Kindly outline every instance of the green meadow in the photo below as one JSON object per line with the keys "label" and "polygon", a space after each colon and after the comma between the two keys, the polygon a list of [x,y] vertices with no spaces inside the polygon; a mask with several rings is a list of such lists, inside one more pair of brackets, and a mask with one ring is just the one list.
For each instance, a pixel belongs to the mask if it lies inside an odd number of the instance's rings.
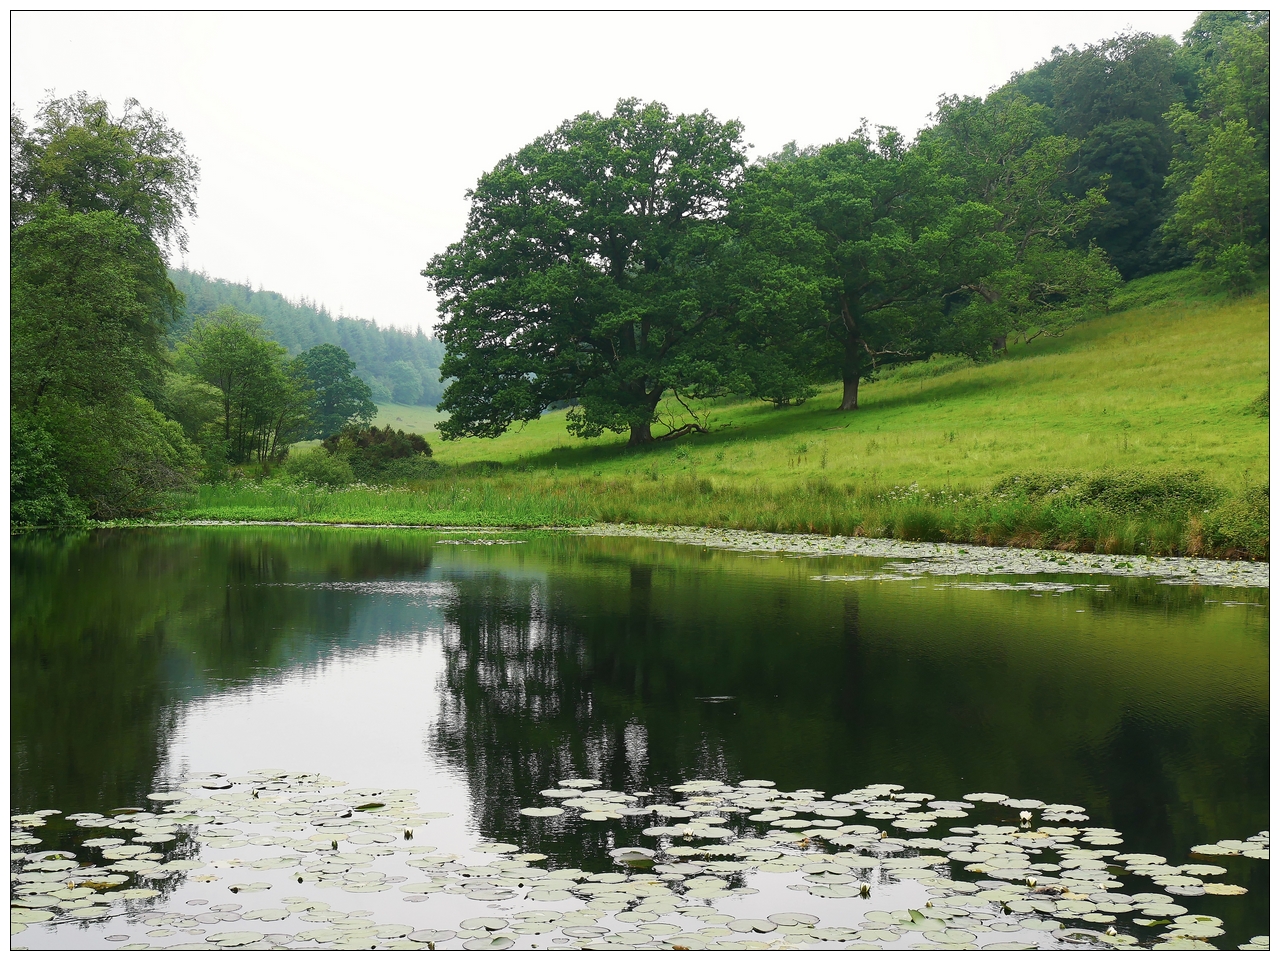
{"label": "green meadow", "polygon": [[595,521],[701,525],[1140,553],[1267,557],[1268,385],[1268,292],[1236,300],[1197,295],[1190,271],[1135,281],[1117,297],[1118,305],[1142,304],[1086,322],[1063,335],[1010,346],[1007,356],[983,366],[944,357],[892,370],[863,388],[859,411],[838,413],[839,385],[832,385],[800,407],[778,408],[756,400],[718,400],[699,409],[708,431],[632,449],[616,434],[581,440],[568,434],[563,410],[494,438],[442,441],[434,425],[441,415],[426,408],[383,405],[378,422],[427,435],[442,469],[437,477],[400,489],[295,487],[274,481],[203,488],[180,512],[190,518],[438,524],[577,524]]}

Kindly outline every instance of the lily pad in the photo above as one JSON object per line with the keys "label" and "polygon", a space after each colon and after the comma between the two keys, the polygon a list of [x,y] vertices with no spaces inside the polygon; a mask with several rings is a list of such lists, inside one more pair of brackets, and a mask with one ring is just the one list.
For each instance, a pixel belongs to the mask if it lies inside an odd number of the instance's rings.
{"label": "lily pad", "polygon": [[981,947],[982,950],[1035,950],[1039,947],[1035,943],[1011,941],[1003,941],[1001,942],[993,942],[986,944]]}
{"label": "lily pad", "polygon": [[207,936],[205,940],[223,947],[241,947],[261,941],[265,938],[262,933],[249,931],[230,931],[226,932],[218,932]]}
{"label": "lily pad", "polygon": [[1209,894],[1222,896],[1241,895],[1247,893],[1247,888],[1238,885],[1211,883],[1207,883],[1203,885],[1204,893]]}
{"label": "lily pad", "polygon": [[966,944],[976,941],[976,936],[968,931],[952,929],[940,930],[942,931],[926,930],[923,935],[927,940],[940,944],[949,945],[957,945]]}
{"label": "lily pad", "polygon": [[43,909],[20,907],[13,907],[11,911],[11,923],[29,924],[38,923],[50,920],[54,917],[54,913]]}
{"label": "lily pad", "polygon": [[790,912],[784,912],[769,915],[767,920],[778,926],[793,926],[798,925],[813,926],[819,923],[819,917],[810,914]]}
{"label": "lily pad", "polygon": [[449,940],[457,936],[455,931],[444,929],[419,929],[410,932],[406,937],[409,940],[424,943],[437,943]]}

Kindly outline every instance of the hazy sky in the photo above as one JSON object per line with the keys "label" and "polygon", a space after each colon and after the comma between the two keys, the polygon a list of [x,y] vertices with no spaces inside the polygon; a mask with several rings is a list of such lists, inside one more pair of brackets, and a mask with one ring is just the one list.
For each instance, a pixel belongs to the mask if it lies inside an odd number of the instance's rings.
{"label": "hazy sky", "polygon": [[47,89],[65,95],[81,90],[108,100],[117,111],[128,96],[165,114],[201,163],[198,217],[189,224],[188,267],[297,297],[307,295],[334,310],[404,327],[434,323],[435,304],[419,272],[429,257],[460,237],[467,211],[465,191],[500,159],[582,110],[608,112],[621,96],[660,100],[679,113],[708,109],[720,119],[742,119],[753,158],[789,142],[824,143],[849,134],[863,117],[914,133],[943,93],[982,94],[1047,56],[1055,45],[1084,45],[1128,28],[1182,37],[1195,12],[1133,11],[1126,13],[497,14],[449,13],[15,13],[11,15],[11,101],[28,120]]}

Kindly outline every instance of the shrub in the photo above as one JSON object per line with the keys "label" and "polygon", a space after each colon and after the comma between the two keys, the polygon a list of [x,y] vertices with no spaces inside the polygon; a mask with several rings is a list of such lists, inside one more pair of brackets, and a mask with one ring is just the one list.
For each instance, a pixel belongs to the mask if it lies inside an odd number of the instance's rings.
{"label": "shrub", "polygon": [[305,481],[329,487],[337,487],[352,484],[356,479],[349,460],[341,454],[328,452],[323,448],[317,447],[291,455],[285,460],[282,469],[287,476],[295,480]]}
{"label": "shrub", "polygon": [[441,469],[432,458],[431,446],[421,435],[392,429],[389,425],[383,428],[348,425],[341,433],[331,436],[323,442],[323,449],[333,456],[343,459],[348,465],[355,481],[377,484],[397,483],[428,478]]}
{"label": "shrub", "polygon": [[11,411],[11,526],[21,529],[52,527],[79,526],[86,522],[85,513],[69,494],[66,483],[56,464],[53,438],[39,426],[25,423]]}
{"label": "shrub", "polygon": [[424,480],[438,474],[443,468],[429,456],[419,454],[409,457],[390,460],[374,470],[366,469],[364,475],[358,478],[371,483],[396,483],[415,480]]}
{"label": "shrub", "polygon": [[375,482],[379,480],[401,479],[410,474],[419,476],[425,468],[416,460],[412,465],[398,464],[394,462],[416,458],[430,459],[432,452],[428,442],[420,435],[392,429],[389,425],[381,430],[375,426],[363,427],[349,424],[341,433],[331,436],[323,442],[324,448],[332,454],[340,453],[346,456],[357,479],[362,481]]}
{"label": "shrub", "polygon": [[1205,512],[1201,520],[1204,543],[1215,555],[1233,557],[1248,557],[1267,558],[1269,554],[1269,485],[1248,488],[1241,494],[1228,498],[1212,509]]}
{"label": "shrub", "polygon": [[1078,506],[1091,506],[1114,514],[1184,514],[1192,510],[1201,510],[1217,503],[1224,493],[1196,471],[1157,472],[1137,470],[1124,470],[1082,474],[1050,473],[1011,476],[1003,479],[992,489],[993,496],[1031,501],[1053,500]]}

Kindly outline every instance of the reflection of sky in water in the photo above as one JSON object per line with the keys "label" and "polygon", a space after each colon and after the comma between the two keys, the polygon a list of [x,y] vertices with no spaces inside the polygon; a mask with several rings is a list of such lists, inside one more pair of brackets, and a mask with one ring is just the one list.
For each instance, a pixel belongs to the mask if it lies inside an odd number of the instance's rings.
{"label": "reflection of sky in water", "polygon": [[428,729],[439,709],[437,686],[441,663],[439,634],[422,633],[415,637],[385,638],[374,648],[324,659],[309,670],[257,681],[250,688],[212,694],[194,701],[186,708],[169,742],[169,759],[162,781],[179,782],[184,772],[216,771],[231,774],[286,764],[290,769],[322,772],[357,786],[417,788],[423,808],[466,814],[469,794],[459,773],[439,764],[425,748]]}
{"label": "reflection of sky in water", "polygon": [[[1181,864],[1188,844],[1254,833],[1266,789],[1240,779],[1267,748],[1236,735],[1265,723],[1265,614],[1227,609],[1256,603],[1221,588],[1211,597],[1118,581],[937,578],[857,561],[738,556],[724,566],[696,547],[613,555],[606,540],[549,537],[530,545],[439,547],[424,567],[341,576],[254,577],[226,592],[256,612],[249,670],[205,637],[185,645],[180,624],[157,656],[168,688],[154,787],[163,791],[191,771],[239,774],[259,767],[318,771],[361,788],[416,788],[419,808],[454,813],[425,827],[417,840],[465,855],[481,837],[521,841],[591,869],[612,844],[646,843],[637,828],[605,838],[575,819],[534,825],[515,812],[560,777],[593,774],[617,791],[664,786],[684,777],[777,778],[784,787],[840,791],[885,778],[950,799],[976,789],[1090,804],[1095,824],[1128,822],[1126,850],[1158,850]],[[835,903],[786,888],[789,877],[759,873],[750,883],[761,891],[733,905],[738,918],[795,909],[838,924],[871,909],[916,906],[923,891],[914,881],[883,885],[872,903]],[[450,924],[477,913],[477,905],[436,899],[431,910],[393,903],[413,924]],[[368,903],[343,891],[304,891],[309,896],[355,909]],[[67,926],[56,935],[57,947],[95,942],[106,930],[76,936]],[[1221,899],[1192,907],[1225,916]],[[201,898],[247,901],[196,887]],[[199,616],[222,617],[215,602]]]}

